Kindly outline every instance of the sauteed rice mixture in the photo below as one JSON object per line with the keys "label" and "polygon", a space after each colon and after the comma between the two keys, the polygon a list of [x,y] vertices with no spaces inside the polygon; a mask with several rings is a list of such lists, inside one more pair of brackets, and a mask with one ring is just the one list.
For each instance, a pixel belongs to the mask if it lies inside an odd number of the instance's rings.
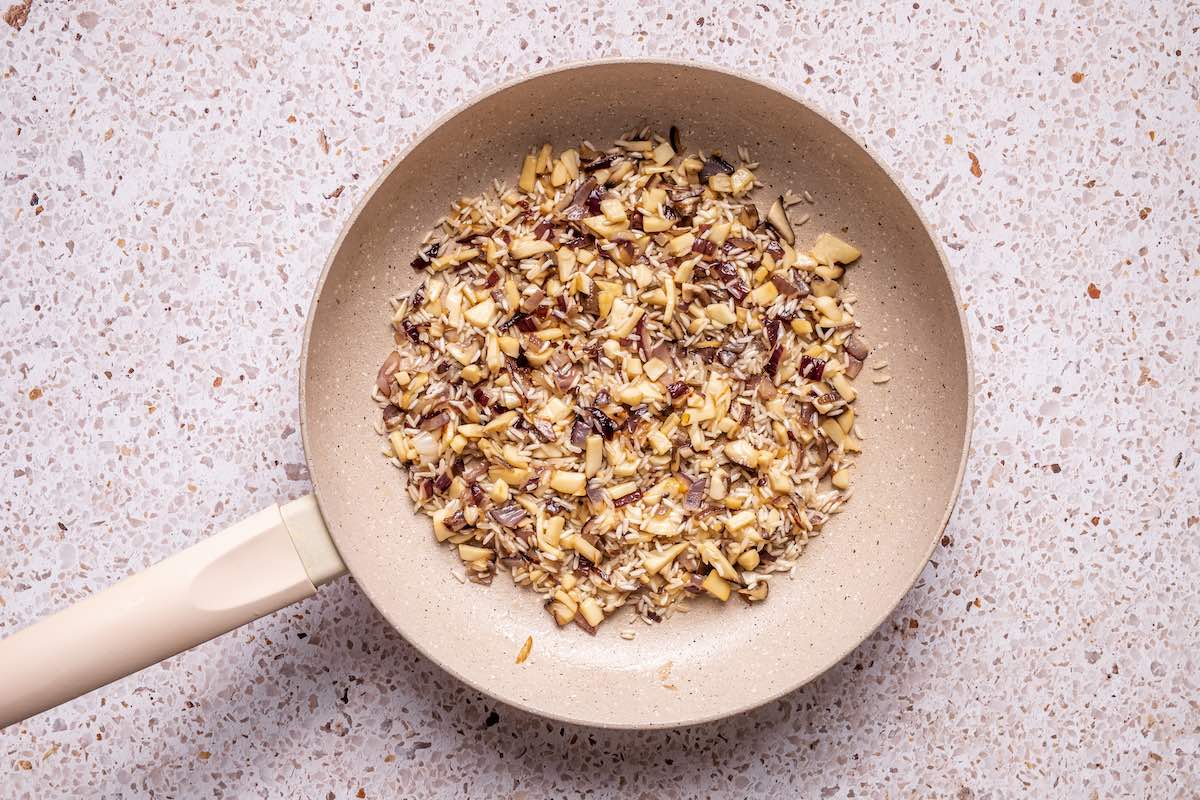
{"label": "sauteed rice mixture", "polygon": [[557,153],[547,143],[524,158],[517,184],[458,201],[425,240],[411,265],[425,277],[419,288],[393,302],[394,347],[379,372],[375,390],[388,457],[405,470],[413,503],[431,517],[436,538],[455,547],[470,581],[488,585],[499,570],[536,592],[559,626],[573,622],[590,632],[623,607],[657,622],[696,599],[764,601],[770,574],[790,569],[806,543],[851,496],[852,459],[863,439],[855,424],[856,379],[869,352],[856,331],[853,295],[842,285],[844,267],[861,256],[855,247],[825,232],[801,246],[794,230],[809,219],[792,208],[813,198],[788,194],[755,204],[757,164],[740,148],[736,166],[715,153],[686,153],[674,127],[666,138],[647,130],[631,132],[604,151],[588,143]]}

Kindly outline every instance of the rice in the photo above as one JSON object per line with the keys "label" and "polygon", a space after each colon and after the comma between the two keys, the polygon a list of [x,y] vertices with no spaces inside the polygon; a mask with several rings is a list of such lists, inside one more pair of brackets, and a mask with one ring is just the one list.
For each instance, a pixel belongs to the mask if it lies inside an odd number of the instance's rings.
{"label": "rice", "polygon": [[750,196],[759,185],[744,147],[737,168],[718,157],[677,154],[666,137],[632,130],[603,153],[586,142],[556,155],[547,144],[526,156],[515,188],[495,179],[488,193],[458,200],[423,240],[411,265],[425,274],[417,290],[391,300],[395,342],[371,392],[382,412],[376,430],[388,440],[385,455],[402,471],[413,503],[432,518],[436,539],[456,547],[470,581],[487,585],[501,569],[537,594],[560,625],[574,622],[590,633],[623,606],[649,624],[686,610],[689,597],[766,599],[770,574],[791,571],[807,543],[850,498],[849,467],[861,444],[855,426],[853,380],[867,354],[855,331],[852,299],[838,282],[859,251],[832,235],[821,233],[807,254],[796,249],[786,214],[764,222]]}

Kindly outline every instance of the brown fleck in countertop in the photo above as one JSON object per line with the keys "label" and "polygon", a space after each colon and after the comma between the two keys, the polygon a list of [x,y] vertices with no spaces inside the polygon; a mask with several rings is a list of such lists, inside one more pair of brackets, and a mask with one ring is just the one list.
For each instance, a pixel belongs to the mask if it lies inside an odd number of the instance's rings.
{"label": "brown fleck in countertop", "polygon": [[271,501],[308,491],[294,393],[302,326],[314,279],[345,218],[389,158],[437,115],[494,82],[585,56],[660,54],[732,66],[785,85],[857,131],[901,177],[945,241],[963,292],[979,378],[974,448],[959,508],[922,579],[880,631],[820,680],[758,711],[701,728],[642,734],[575,729],[499,706],[441,673],[392,632],[349,580],[300,605],[0,734],[0,795],[6,797],[569,797],[809,796],[826,798],[1189,797],[1200,793],[1200,220],[1200,75],[1194,4],[1097,2],[1042,13],[1021,2],[956,9],[941,3],[775,3],[445,4],[434,14],[415,5],[357,1],[322,10],[311,4],[36,3],[22,26],[0,25],[0,447],[4,453],[0,545],[0,635],[163,557]]}

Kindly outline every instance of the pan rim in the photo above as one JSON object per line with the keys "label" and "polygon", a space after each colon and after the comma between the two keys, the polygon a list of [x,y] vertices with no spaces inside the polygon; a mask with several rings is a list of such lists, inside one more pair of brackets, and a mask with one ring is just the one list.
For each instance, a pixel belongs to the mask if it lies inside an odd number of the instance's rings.
{"label": "pan rim", "polygon": [[674,67],[707,71],[752,83],[772,91],[814,113],[855,144],[879,167],[912,209],[932,245],[951,289],[965,352],[966,412],[960,459],[946,506],[918,565],[904,583],[905,589],[869,627],[865,635],[840,651],[809,676],[783,686],[777,692],[709,713],[699,713],[678,721],[657,722],[653,720],[630,722],[598,721],[504,697],[485,684],[472,680],[444,661],[433,656],[418,639],[410,637],[403,626],[382,609],[369,586],[356,582],[381,616],[423,656],[456,679],[498,701],[541,717],[582,726],[620,730],[647,730],[684,728],[727,718],[764,706],[821,677],[874,634],[907,596],[926,567],[956,508],[967,466],[974,427],[976,379],[974,361],[960,287],[943,247],[917,201],[888,165],[855,132],[846,128],[818,105],[800,98],[794,91],[773,82],[715,64],[660,57],[637,56],[573,61],[522,75],[486,88],[441,114],[399,151],[366,191],[345,222],[330,250],[310,298],[301,347],[299,377],[299,405],[301,438],[317,503],[321,506],[321,489],[310,461],[311,443],[308,423],[306,389],[311,338],[317,307],[333,266],[352,228],[385,182],[419,145],[459,114],[494,95],[521,84],[564,72],[610,65],[640,65]]}

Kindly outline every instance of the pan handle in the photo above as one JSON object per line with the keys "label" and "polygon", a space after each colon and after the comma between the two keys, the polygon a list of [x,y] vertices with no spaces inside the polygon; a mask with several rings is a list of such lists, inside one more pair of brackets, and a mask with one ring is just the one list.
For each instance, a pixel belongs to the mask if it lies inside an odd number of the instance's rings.
{"label": "pan handle", "polygon": [[346,569],[329,535],[314,497],[309,495],[282,506],[274,505],[170,558],[124,580],[0,641],[0,728],[63,703],[314,594],[317,587],[345,573]]}

